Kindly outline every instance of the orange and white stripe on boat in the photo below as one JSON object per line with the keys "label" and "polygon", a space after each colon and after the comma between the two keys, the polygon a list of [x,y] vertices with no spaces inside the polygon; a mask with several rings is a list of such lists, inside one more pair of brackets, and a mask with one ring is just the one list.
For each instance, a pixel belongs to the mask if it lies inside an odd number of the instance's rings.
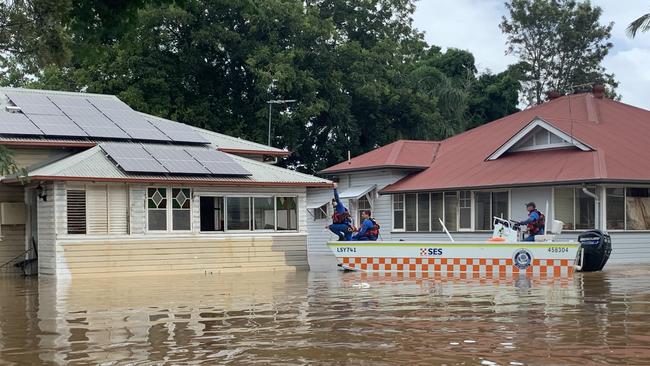
{"label": "orange and white stripe on boat", "polygon": [[370,272],[401,272],[428,273],[449,272],[454,273],[505,274],[528,274],[538,276],[565,276],[570,275],[574,272],[573,260],[563,259],[533,259],[531,264],[526,269],[521,269],[515,266],[512,259],[463,258],[413,258],[407,257],[403,258],[387,257],[342,257],[338,260],[345,266],[354,269]]}

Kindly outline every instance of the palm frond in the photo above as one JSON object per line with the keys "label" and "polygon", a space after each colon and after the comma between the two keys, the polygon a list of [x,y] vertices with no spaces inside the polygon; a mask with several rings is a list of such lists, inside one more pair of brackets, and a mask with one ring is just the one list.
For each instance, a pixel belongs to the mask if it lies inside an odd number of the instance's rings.
{"label": "palm frond", "polygon": [[626,32],[631,38],[635,38],[637,31],[645,32],[650,30],[650,13],[647,13],[635,20],[627,27]]}

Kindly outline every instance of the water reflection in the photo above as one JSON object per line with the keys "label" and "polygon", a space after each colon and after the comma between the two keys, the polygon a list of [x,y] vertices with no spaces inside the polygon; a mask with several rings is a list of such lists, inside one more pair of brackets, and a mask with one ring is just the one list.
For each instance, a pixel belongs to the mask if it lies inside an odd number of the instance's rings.
{"label": "water reflection", "polygon": [[578,275],[571,279],[481,278],[432,279],[365,275],[356,273],[324,272],[272,273],[208,276],[143,277],[123,279],[92,279],[69,282],[46,279],[0,278],[0,364],[228,364],[268,363],[277,364],[481,364],[485,365],[622,363],[637,364],[650,363],[650,337],[647,324],[650,307],[649,269],[636,268],[611,268],[607,272]]}

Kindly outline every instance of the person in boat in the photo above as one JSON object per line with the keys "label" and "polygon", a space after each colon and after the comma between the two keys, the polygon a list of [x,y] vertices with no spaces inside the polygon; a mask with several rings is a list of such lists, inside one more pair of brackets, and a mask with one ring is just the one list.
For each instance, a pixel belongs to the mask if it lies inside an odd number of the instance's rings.
{"label": "person in boat", "polygon": [[334,183],[334,197],[332,200],[332,204],[334,212],[332,216],[332,224],[327,226],[328,229],[338,236],[339,241],[351,241],[353,230],[351,216],[347,208],[344,206],[339,197],[336,183]]}
{"label": "person in boat", "polygon": [[352,238],[352,240],[357,241],[375,241],[378,239],[380,226],[376,222],[371,216],[371,210],[365,210],[361,212],[362,224],[357,233]]}
{"label": "person in boat", "polygon": [[529,202],[526,206],[528,213],[528,218],[525,220],[518,223],[520,225],[526,225],[528,229],[528,236],[523,241],[535,241],[535,235],[543,235],[545,230],[545,216],[541,212],[537,210],[534,202]]}

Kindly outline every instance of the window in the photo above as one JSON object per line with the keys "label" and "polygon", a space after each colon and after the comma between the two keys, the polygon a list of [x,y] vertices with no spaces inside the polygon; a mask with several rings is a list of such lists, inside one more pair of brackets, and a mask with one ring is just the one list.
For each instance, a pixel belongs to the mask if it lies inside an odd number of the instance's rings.
{"label": "window", "polygon": [[[581,188],[556,188],[554,191],[554,213],[555,219],[564,222],[563,229],[568,230],[594,229],[595,225],[595,200],[583,192]],[[595,188],[589,188],[589,191],[594,192]]]}
{"label": "window", "polygon": [[430,199],[429,194],[418,194],[418,231],[429,231],[430,220],[429,216],[430,210]]}
{"label": "window", "polygon": [[67,230],[68,234],[86,234],[86,194],[85,190],[67,190],[66,200],[67,206]]}
{"label": "window", "polygon": [[541,127],[536,127],[524,138],[511,149],[511,151],[522,151],[549,148],[570,147],[572,145],[559,136]]}
{"label": "window", "polygon": [[227,230],[251,230],[250,197],[227,197]]}
{"label": "window", "polygon": [[272,197],[259,197],[253,198],[253,204],[254,230],[275,230],[275,219],[274,214],[275,212],[274,201]]}
{"label": "window", "polygon": [[471,229],[471,207],[472,195],[471,191],[459,191],[459,229]]}
{"label": "window", "polygon": [[416,231],[417,227],[417,210],[416,212],[417,204],[417,194],[405,194],[405,223],[406,231]]}
{"label": "window", "polygon": [[358,199],[357,226],[361,226],[362,221],[361,216],[362,211],[365,210],[370,210],[372,209],[369,201],[366,196],[363,196]]}
{"label": "window", "polygon": [[442,231],[442,226],[440,220],[444,220],[443,193],[430,193],[431,201],[431,231]]}
{"label": "window", "polygon": [[148,230],[153,231],[167,231],[167,188],[148,188],[147,192],[148,224]]}
{"label": "window", "polygon": [[458,196],[457,192],[444,192],[444,219],[445,227],[450,231],[454,231],[458,229]]}
{"label": "window", "polygon": [[298,230],[297,219],[297,197],[276,197],[276,201],[277,209],[276,213],[277,221],[277,230]]}
{"label": "window", "polygon": [[328,219],[329,217],[328,213],[327,212],[329,204],[325,204],[315,209],[314,210],[314,219],[317,220]]}
{"label": "window", "polygon": [[224,231],[224,197],[204,197],[200,197],[200,229],[202,232],[219,231]]}
{"label": "window", "polygon": [[187,231],[191,230],[191,190],[188,188],[172,188],[172,229],[176,231]]}
{"label": "window", "polygon": [[393,199],[393,230],[404,230],[404,195],[400,194],[392,195]]}
{"label": "window", "polygon": [[650,188],[637,188],[632,187],[628,188],[606,188],[606,198],[607,216],[606,221],[607,229],[614,230],[650,230]]}
{"label": "window", "polygon": [[474,192],[475,202],[475,230],[492,230],[493,217],[507,218],[509,214],[509,201],[508,192]]}

